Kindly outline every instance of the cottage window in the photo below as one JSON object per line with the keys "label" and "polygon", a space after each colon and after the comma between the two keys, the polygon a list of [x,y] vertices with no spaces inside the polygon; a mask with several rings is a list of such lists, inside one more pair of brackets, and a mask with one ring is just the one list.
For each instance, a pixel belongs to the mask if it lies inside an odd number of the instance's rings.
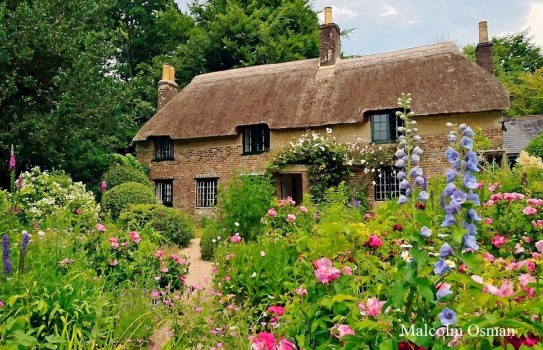
{"label": "cottage window", "polygon": [[196,193],[195,206],[199,208],[203,208],[212,207],[216,206],[217,202],[217,192],[218,178],[197,178],[196,181]]}
{"label": "cottage window", "polygon": [[256,154],[265,152],[269,150],[270,146],[270,132],[269,128],[265,125],[254,125],[254,126],[243,127],[243,154]]}
{"label": "cottage window", "polygon": [[391,110],[393,111],[378,112],[370,115],[371,127],[372,142],[377,143],[388,143],[392,142],[396,140],[400,134],[397,130],[397,128],[404,125],[403,120],[396,116],[396,110]]}
{"label": "cottage window", "polygon": [[155,191],[157,202],[164,205],[169,207],[173,206],[173,180],[155,180]]}
{"label": "cottage window", "polygon": [[401,194],[399,186],[400,181],[397,178],[397,168],[389,166],[378,168],[375,172],[375,176],[374,195],[375,201],[382,201],[397,197]]}
{"label": "cottage window", "polygon": [[162,136],[155,139],[155,160],[174,160],[174,146],[173,141],[170,137],[166,136]]}

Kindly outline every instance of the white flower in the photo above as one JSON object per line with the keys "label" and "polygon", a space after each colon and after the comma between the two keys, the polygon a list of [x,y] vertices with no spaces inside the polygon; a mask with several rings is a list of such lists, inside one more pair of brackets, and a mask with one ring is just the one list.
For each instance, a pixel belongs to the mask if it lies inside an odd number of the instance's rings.
{"label": "white flower", "polygon": [[399,246],[402,248],[412,248],[413,246],[409,244],[403,244]]}
{"label": "white flower", "polygon": [[451,268],[455,268],[456,266],[456,264],[451,260],[445,260],[445,263]]}
{"label": "white flower", "polygon": [[400,255],[402,259],[406,262],[411,262],[413,258],[410,255],[409,251],[403,251]]}
{"label": "white flower", "polygon": [[326,130],[327,134],[331,134],[332,133],[332,129],[330,128],[326,128]]}
{"label": "white flower", "polygon": [[447,122],[446,125],[448,127],[452,127],[456,124],[450,123],[452,122]]}
{"label": "white flower", "polygon": [[212,242],[215,243],[216,243],[216,239],[212,239]]}
{"label": "white flower", "polygon": [[253,278],[255,278],[257,276],[256,272],[253,272],[251,276]]}
{"label": "white flower", "polygon": [[238,227],[240,226],[239,222],[235,222],[234,224],[237,228]]}
{"label": "white flower", "polygon": [[415,125],[418,123],[414,120],[413,120],[409,122],[411,123],[409,124]]}

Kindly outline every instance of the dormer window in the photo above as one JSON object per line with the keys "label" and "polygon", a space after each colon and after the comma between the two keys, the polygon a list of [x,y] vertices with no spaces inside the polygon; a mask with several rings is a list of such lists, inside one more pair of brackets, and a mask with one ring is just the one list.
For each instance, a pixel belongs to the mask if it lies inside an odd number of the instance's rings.
{"label": "dormer window", "polygon": [[403,120],[396,116],[396,110],[389,111],[382,111],[373,113],[370,115],[371,129],[372,143],[389,143],[393,142],[399,138],[397,137],[401,134],[396,129],[404,125]]}
{"label": "dormer window", "polygon": [[270,147],[270,132],[269,128],[265,125],[254,125],[245,127],[242,130],[243,150],[243,154],[256,154],[265,152],[269,151]]}
{"label": "dormer window", "polygon": [[174,146],[173,141],[170,137],[166,136],[155,137],[155,160],[174,160]]}

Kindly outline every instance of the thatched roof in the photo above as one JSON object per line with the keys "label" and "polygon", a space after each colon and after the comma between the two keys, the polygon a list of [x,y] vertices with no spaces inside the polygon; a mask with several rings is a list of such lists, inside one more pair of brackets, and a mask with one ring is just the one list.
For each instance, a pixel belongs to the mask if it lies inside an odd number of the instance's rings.
{"label": "thatched roof", "polygon": [[505,127],[507,130],[503,135],[503,146],[507,154],[519,154],[521,150],[523,150],[531,140],[543,132],[543,115],[532,115],[528,116],[516,117],[512,120],[505,123]]}
{"label": "thatched roof", "polygon": [[454,113],[464,113],[507,109],[509,105],[508,93],[493,76],[466,58],[453,43],[442,43],[389,53],[342,60],[331,67],[319,68],[319,58],[285,63],[265,65],[205,74],[198,76],[142,127],[134,138],[135,142],[144,140],[150,136],[168,135],[174,139],[182,139],[232,135],[236,134],[239,126],[265,123],[272,129],[301,128],[360,122],[364,120],[364,112],[397,108],[396,101],[402,92],[411,92],[413,99],[412,110],[418,115],[430,115]]}

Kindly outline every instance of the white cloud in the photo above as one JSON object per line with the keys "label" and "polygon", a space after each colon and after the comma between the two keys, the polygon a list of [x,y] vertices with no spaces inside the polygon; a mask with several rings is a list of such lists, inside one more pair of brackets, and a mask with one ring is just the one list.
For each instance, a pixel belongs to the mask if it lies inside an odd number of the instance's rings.
{"label": "white cloud", "polygon": [[526,24],[523,29],[530,28],[530,34],[534,36],[534,41],[538,46],[543,46],[543,2],[535,2],[537,3],[532,3],[526,20]]}
{"label": "white cloud", "polygon": [[395,7],[386,5],[382,5],[383,9],[384,7],[384,12],[382,12],[378,15],[383,16],[391,16],[395,15],[399,13],[397,9]]}

